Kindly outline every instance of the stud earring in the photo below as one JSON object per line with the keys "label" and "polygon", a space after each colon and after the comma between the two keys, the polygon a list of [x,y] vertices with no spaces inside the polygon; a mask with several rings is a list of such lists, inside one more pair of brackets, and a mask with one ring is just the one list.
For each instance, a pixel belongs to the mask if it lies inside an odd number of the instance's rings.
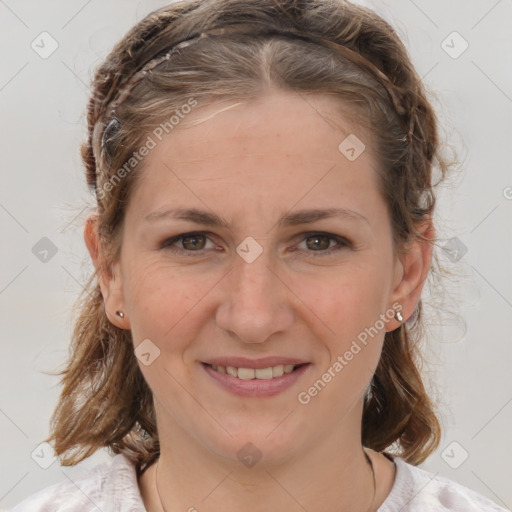
{"label": "stud earring", "polygon": [[403,317],[400,311],[397,311],[395,315],[396,320],[402,323],[403,321]]}
{"label": "stud earring", "polygon": [[116,313],[120,318],[124,318],[125,315],[124,314],[122,311],[116,311]]}

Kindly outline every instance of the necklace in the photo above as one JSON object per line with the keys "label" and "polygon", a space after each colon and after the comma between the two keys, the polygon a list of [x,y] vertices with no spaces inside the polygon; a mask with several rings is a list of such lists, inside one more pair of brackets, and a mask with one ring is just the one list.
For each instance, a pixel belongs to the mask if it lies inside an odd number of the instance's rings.
{"label": "necklace", "polygon": [[370,458],[364,449],[363,449],[366,459],[369,463],[372,474],[373,484],[373,495],[372,500],[368,509],[368,512],[372,510],[374,502],[376,495],[376,480],[374,468],[372,460]]}
{"label": "necklace", "polygon": [[[368,509],[368,512],[370,512],[372,509],[376,494],[376,482],[375,473],[372,461],[366,452],[364,452],[367,462],[369,463],[372,474],[373,484],[373,495],[372,500]],[[167,512],[166,508],[164,507],[158,487],[158,480],[157,476],[158,472],[159,462],[159,457],[156,464],[155,477],[155,485],[160,505],[163,511]]]}

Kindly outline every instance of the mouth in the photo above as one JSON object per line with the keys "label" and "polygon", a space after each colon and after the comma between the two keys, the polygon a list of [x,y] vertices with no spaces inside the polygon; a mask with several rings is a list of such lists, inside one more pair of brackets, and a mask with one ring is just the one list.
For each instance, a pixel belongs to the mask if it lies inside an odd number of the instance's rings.
{"label": "mouth", "polygon": [[207,363],[203,363],[211,368],[215,372],[232,376],[241,380],[251,380],[255,379],[262,380],[268,380],[281,377],[286,374],[289,374],[310,363],[305,363],[293,365],[293,364],[271,366],[264,368],[252,368],[215,365]]}
{"label": "mouth", "polygon": [[272,397],[290,388],[301,379],[303,375],[307,374],[312,364],[310,363],[286,364],[276,364],[272,366],[263,366],[263,362],[257,365],[261,368],[253,368],[245,366],[238,367],[227,365],[208,363],[202,362],[201,365],[210,381],[231,394],[244,397]]}

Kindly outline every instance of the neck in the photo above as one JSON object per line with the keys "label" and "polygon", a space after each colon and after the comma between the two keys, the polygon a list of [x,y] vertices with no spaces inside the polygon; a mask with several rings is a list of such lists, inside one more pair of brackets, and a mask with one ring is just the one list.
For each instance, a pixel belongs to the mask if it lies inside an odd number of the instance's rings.
{"label": "neck", "polygon": [[[283,461],[265,461],[264,457],[253,467],[244,467],[238,463],[220,458],[208,451],[175,425],[167,424],[170,428],[160,433],[161,456],[157,467],[152,467],[153,491],[148,512],[169,512],[173,510],[222,510],[226,512],[249,510],[256,512],[284,507],[289,512],[309,510],[335,510],[339,512],[367,512],[376,510],[374,481],[372,469],[357,436],[349,437],[332,434],[319,440],[307,450],[302,450],[299,456]],[[155,471],[158,466],[157,481]]]}

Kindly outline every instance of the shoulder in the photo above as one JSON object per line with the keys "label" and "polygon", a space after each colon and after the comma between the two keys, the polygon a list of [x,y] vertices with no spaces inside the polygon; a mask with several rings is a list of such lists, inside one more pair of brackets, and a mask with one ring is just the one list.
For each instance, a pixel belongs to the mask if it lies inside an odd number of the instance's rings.
{"label": "shoulder", "polygon": [[395,482],[390,493],[377,512],[394,512],[398,510],[404,512],[510,512],[505,508],[501,507],[488,498],[454,481],[447,478],[412,465],[400,458],[393,456],[396,466]]}
{"label": "shoulder", "polygon": [[98,465],[84,473],[81,477],[65,480],[36,492],[7,512],[96,512],[100,510],[104,512],[112,512],[120,510],[128,512],[146,512],[138,488],[135,466],[124,454],[118,454],[108,461]]}

